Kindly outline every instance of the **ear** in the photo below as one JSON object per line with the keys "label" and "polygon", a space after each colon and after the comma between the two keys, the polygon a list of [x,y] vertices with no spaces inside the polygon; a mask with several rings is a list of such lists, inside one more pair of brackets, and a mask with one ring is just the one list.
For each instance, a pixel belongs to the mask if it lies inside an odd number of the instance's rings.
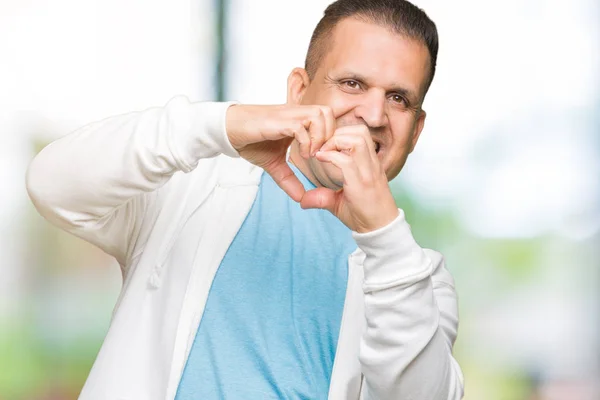
{"label": "ear", "polygon": [[412,152],[416,146],[417,142],[424,127],[424,125],[426,117],[426,113],[424,110],[420,110],[416,121],[415,124],[411,145],[409,153],[413,153]]}
{"label": "ear", "polygon": [[310,84],[310,79],[305,69],[301,68],[294,68],[290,74],[288,78],[287,85],[287,104],[297,105],[301,103],[306,90]]}

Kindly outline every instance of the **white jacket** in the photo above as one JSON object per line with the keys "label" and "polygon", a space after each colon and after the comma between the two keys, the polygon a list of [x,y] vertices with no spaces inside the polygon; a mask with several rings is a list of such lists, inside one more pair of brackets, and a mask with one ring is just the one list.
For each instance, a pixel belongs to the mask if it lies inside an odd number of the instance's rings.
{"label": "white jacket", "polygon": [[[27,185],[30,196],[38,211],[52,223],[96,245],[117,259],[122,269],[123,285],[107,335],[80,396],[83,400],[173,400],[202,315],[213,277],[226,251],[253,204],[263,170],[241,159],[229,142],[225,129],[225,113],[231,103],[191,103],[184,97],[175,97],[166,106],[109,118],[86,126],[50,144],[36,156],[28,170]],[[386,227],[364,234],[352,233],[358,248],[349,258],[348,285],[328,399],[455,400],[463,397],[463,376],[452,354],[458,323],[457,300],[453,281],[439,253],[422,248],[416,243],[401,209],[398,218]],[[184,236],[179,233],[192,215],[199,223]]]}

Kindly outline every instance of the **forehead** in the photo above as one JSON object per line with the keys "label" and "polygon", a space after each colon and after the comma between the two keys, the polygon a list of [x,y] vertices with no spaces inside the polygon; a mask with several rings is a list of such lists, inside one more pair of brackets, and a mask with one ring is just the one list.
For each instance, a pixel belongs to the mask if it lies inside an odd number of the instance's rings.
{"label": "forehead", "polygon": [[420,94],[428,78],[429,70],[429,54],[425,44],[394,32],[385,27],[353,18],[346,18],[338,23],[333,30],[327,53],[321,64],[325,72],[350,71],[368,78],[383,87],[400,85]]}

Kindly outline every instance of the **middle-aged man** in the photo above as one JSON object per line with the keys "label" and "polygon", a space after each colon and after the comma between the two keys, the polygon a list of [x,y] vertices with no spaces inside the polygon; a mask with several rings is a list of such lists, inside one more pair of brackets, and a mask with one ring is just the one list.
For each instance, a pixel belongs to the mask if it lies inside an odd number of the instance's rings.
{"label": "middle-aged man", "polygon": [[185,97],[176,97],[165,106],[109,118],[86,126],[46,147],[33,161],[28,172],[28,191],[39,212],[54,224],[94,244],[116,258],[122,268],[123,286],[107,336],[79,398],[97,400],[210,399],[318,399],[445,400],[462,398],[464,378],[451,353],[457,332],[457,300],[453,282],[439,253],[418,246],[402,211],[397,208],[387,183],[401,171],[424,126],[423,100],[434,75],[438,45],[436,26],[419,8],[404,0],[339,0],[328,7],[310,42],[305,68],[296,68],[289,74],[286,105],[260,106],[226,103],[190,103]]}

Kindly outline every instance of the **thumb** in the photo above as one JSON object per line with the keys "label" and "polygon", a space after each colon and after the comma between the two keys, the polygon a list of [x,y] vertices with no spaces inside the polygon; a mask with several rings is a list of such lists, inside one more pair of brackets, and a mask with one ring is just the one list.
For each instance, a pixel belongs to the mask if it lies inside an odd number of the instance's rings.
{"label": "thumb", "polygon": [[281,188],[286,193],[295,201],[299,203],[305,193],[304,187],[285,160],[282,161],[265,168],[265,170]]}
{"label": "thumb", "polygon": [[328,188],[321,187],[309,191],[305,193],[301,200],[300,204],[303,209],[313,209],[315,208],[328,210],[335,215],[336,205],[338,201],[339,194],[340,193]]}

